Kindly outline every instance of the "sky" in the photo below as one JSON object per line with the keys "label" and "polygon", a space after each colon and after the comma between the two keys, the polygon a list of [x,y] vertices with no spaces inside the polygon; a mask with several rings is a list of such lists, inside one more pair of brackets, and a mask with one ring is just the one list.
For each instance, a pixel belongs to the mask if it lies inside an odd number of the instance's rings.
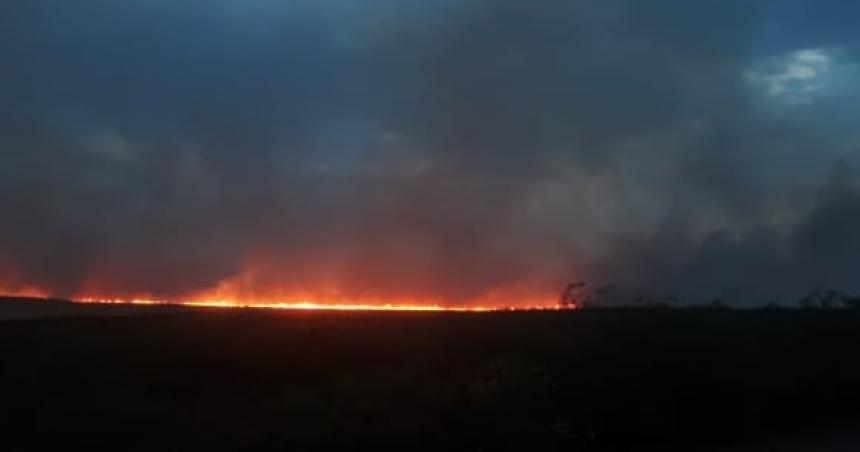
{"label": "sky", "polygon": [[34,289],[56,296],[148,296],[173,299],[218,292],[245,299],[303,296],[314,298],[432,299],[459,305],[490,299],[517,305],[532,297],[556,296],[568,281],[613,284],[624,294],[667,295],[694,302],[718,297],[743,305],[793,300],[812,289],[860,290],[860,188],[858,184],[860,89],[860,3],[837,0],[600,0],[414,0],[7,0],[0,4],[0,286],[6,293]]}

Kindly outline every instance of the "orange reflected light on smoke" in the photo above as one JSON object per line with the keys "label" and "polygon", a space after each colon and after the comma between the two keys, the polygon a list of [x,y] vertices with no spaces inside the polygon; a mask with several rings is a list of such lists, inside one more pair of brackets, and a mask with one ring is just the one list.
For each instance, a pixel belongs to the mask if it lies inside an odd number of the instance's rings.
{"label": "orange reflected light on smoke", "polygon": [[[506,297],[505,293],[492,293],[467,302],[448,303],[444,301],[424,298],[380,299],[369,297],[350,298],[346,297],[317,297],[310,295],[284,296],[269,295],[265,296],[241,296],[228,294],[221,290],[214,290],[182,298],[161,298],[144,295],[139,296],[81,295],[69,297],[72,302],[84,304],[157,306],[181,306],[205,308],[244,308],[305,311],[390,311],[413,312],[488,312],[534,310],[562,310],[575,309],[576,306],[563,306],[551,297],[534,297],[529,299],[519,296]],[[0,295],[14,297],[41,299],[51,298],[53,294],[33,288],[14,290],[0,290]]]}
{"label": "orange reflected light on smoke", "polygon": [[373,304],[346,302],[317,302],[308,300],[276,302],[246,302],[227,300],[171,301],[144,299],[116,299],[82,298],[74,301],[81,303],[103,304],[141,305],[148,306],[170,305],[196,307],[221,308],[254,308],[263,309],[323,311],[395,311],[418,312],[487,312],[517,310],[559,310],[564,308],[558,305],[493,306],[470,305],[466,306],[446,306],[439,304],[414,304],[410,302],[383,303]]}
{"label": "orange reflected light on smoke", "polygon": [[155,297],[139,297],[119,298],[90,296],[76,297],[75,302],[84,303],[145,305],[149,306],[168,305],[216,308],[248,308],[290,310],[351,311],[395,311],[418,312],[487,312],[521,310],[554,310],[569,309],[573,306],[561,306],[551,297],[537,297],[527,300],[520,296],[507,298],[504,293],[495,292],[470,300],[454,303],[428,298],[407,298],[389,299],[370,297],[354,297],[322,296],[311,294],[285,295],[269,294],[237,294],[222,288],[190,296],[184,299],[168,300]]}
{"label": "orange reflected light on smoke", "polygon": [[21,298],[44,299],[50,298],[50,294],[47,292],[37,288],[31,287],[23,287],[25,288],[7,289],[0,289],[0,296],[15,298]]}

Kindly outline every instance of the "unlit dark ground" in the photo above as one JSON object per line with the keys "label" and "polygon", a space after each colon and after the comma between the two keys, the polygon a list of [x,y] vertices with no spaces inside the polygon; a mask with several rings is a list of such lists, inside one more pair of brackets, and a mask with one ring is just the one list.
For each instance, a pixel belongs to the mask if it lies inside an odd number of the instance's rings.
{"label": "unlit dark ground", "polygon": [[860,378],[860,311],[609,310],[478,314],[428,314],[234,311],[68,305],[54,302],[28,304],[6,301],[0,307],[0,329],[2,424],[9,445],[26,440],[20,451],[59,443],[63,446],[83,445],[92,450],[631,450],[784,451],[860,451]]}
{"label": "unlit dark ground", "polygon": [[78,304],[57,300],[28,299],[24,300],[0,297],[0,321],[13,320],[30,320],[61,317],[90,316],[122,316],[158,313],[179,312],[187,309],[176,306],[140,306],[93,304]]}

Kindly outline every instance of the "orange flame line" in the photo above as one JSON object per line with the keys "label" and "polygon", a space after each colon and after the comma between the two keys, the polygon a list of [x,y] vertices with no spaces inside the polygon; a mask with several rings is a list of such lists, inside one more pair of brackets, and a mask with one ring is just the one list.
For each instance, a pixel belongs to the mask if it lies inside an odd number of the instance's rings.
{"label": "orange flame line", "polygon": [[317,311],[389,311],[412,312],[471,312],[475,313],[509,311],[550,310],[568,310],[573,308],[557,305],[505,306],[444,306],[437,304],[398,304],[394,303],[374,304],[352,303],[320,303],[306,300],[293,302],[241,302],[225,300],[173,301],[146,299],[117,299],[83,298],[72,302],[84,304],[127,305],[154,306],[181,306],[201,308],[218,308],[233,309],[242,308],[284,310]]}

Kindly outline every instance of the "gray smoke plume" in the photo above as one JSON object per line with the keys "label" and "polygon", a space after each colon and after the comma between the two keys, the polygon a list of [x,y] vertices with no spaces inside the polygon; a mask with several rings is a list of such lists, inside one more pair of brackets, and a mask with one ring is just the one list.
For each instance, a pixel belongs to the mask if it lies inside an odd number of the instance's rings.
{"label": "gray smoke plume", "polygon": [[743,304],[794,297],[814,288],[860,289],[860,192],[855,181],[860,139],[854,120],[860,110],[858,33],[850,20],[860,8],[840,2],[764,1],[544,1],[487,0],[385,1],[86,0],[69,2],[11,0],[0,5],[0,99],[0,286],[10,290],[36,286],[61,297],[85,293],[182,297],[239,277],[248,297],[279,290],[390,298],[420,295],[458,303],[493,294],[515,301],[528,293],[555,294],[570,280],[614,282],[633,291],[672,293],[694,300],[720,296]]}

